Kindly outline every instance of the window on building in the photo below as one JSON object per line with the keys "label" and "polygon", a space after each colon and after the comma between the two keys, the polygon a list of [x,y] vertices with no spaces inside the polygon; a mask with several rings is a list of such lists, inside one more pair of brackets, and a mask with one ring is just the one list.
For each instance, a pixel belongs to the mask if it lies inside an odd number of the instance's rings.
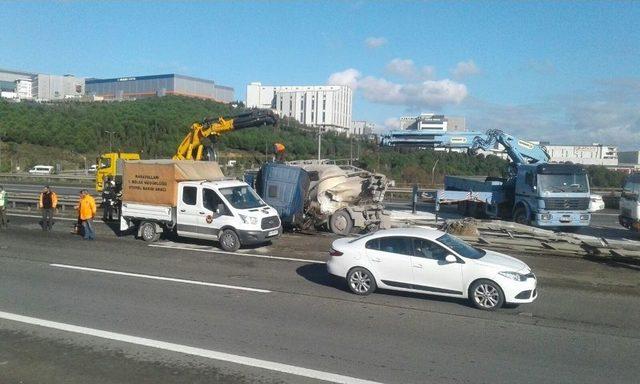
{"label": "window on building", "polygon": [[325,112],[322,112],[322,123],[325,123],[325,116],[326,116]]}

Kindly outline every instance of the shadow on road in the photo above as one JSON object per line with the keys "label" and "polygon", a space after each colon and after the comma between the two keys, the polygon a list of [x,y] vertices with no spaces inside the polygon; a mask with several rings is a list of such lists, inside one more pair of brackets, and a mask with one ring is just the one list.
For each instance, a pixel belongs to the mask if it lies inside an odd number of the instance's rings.
{"label": "shadow on road", "polygon": [[[353,295],[353,298],[361,297],[351,293],[344,279],[334,276],[328,273],[325,265],[313,263],[304,265],[296,269],[297,274],[310,282],[320,285],[333,288]],[[470,307],[469,302],[464,299],[416,293],[379,289],[374,293],[388,297],[396,297],[409,298],[419,300],[454,303],[466,307]]]}

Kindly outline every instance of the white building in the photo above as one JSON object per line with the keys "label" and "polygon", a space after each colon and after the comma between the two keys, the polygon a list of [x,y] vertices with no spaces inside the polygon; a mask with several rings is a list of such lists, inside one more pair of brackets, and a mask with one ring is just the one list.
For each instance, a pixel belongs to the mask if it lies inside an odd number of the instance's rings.
{"label": "white building", "polygon": [[24,99],[29,100],[33,98],[32,87],[32,80],[20,79],[21,80],[16,80],[16,93],[18,98],[20,99]]}
{"label": "white building", "polygon": [[342,133],[349,134],[351,129],[352,109],[352,90],[346,86],[263,86],[259,81],[247,85],[246,107],[271,108],[276,110],[280,116],[293,118],[301,123],[311,126],[322,127]]}
{"label": "white building", "polygon": [[69,75],[60,76],[56,75],[37,74],[33,77],[32,90],[33,98],[39,101],[50,101],[67,99],[72,98],[79,98],[84,95],[85,87],[85,79]]}
{"label": "white building", "polygon": [[550,161],[555,162],[569,162],[586,165],[602,165],[607,166],[618,165],[618,156],[617,147],[598,144],[580,146],[574,145],[544,145],[550,157]]}
{"label": "white building", "polygon": [[406,116],[400,118],[400,130],[413,130],[422,131],[424,130],[436,133],[451,131],[466,131],[465,117],[450,117],[443,115],[439,115],[432,113],[423,113],[417,116]]}
{"label": "white building", "polygon": [[375,124],[370,122],[364,121],[352,121],[350,133],[351,135],[368,136],[374,133],[375,128]]}

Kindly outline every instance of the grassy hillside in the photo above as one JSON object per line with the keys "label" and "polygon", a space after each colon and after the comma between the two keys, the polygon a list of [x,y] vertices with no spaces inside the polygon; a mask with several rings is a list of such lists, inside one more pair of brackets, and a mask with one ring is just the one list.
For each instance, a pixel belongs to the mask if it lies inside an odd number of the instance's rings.
{"label": "grassy hillside", "polygon": [[[112,145],[114,150],[141,152],[144,158],[166,158],[173,155],[179,143],[187,133],[191,124],[206,117],[228,116],[240,112],[227,104],[175,96],[132,101],[87,103],[69,102],[47,104],[33,103],[10,103],[0,99],[0,172],[6,172],[19,166],[22,171],[36,164],[61,164],[64,169],[82,169],[85,157],[90,165],[98,154],[109,150],[110,134],[104,131],[113,132]],[[506,167],[506,162],[496,157],[471,157],[464,154],[417,150],[381,149],[375,143],[348,139],[344,136],[329,132],[322,135],[322,154],[323,158],[344,159],[360,154],[359,166],[384,173],[401,184],[419,183],[423,185],[431,184],[432,174],[436,183],[441,182],[444,174],[501,176]],[[317,158],[317,129],[302,125],[293,120],[284,119],[277,127],[252,128],[224,134],[217,145],[221,162],[231,159],[237,160],[241,168],[256,166],[265,159],[265,151],[270,152],[274,141],[286,144],[288,159]],[[601,167],[593,167],[590,171],[595,186],[619,186],[622,177]]]}

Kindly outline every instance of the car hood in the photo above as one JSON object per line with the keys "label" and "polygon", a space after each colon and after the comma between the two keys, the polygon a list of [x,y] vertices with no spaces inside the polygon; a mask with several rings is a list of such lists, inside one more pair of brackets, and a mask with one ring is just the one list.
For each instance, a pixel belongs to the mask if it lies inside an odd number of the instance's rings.
{"label": "car hood", "polygon": [[500,270],[521,272],[529,270],[529,267],[523,262],[513,257],[497,252],[489,250],[485,250],[486,254],[482,257],[474,260],[477,264],[495,268],[500,268]]}

